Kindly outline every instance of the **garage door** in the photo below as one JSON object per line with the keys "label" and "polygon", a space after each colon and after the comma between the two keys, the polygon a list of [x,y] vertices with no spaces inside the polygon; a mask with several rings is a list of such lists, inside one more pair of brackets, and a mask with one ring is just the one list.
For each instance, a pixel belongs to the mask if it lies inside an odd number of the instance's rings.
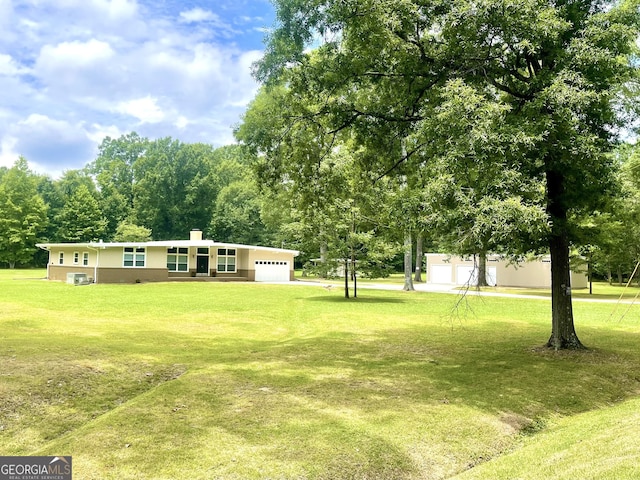
{"label": "garage door", "polygon": [[255,260],[255,281],[260,282],[286,282],[290,281],[290,261],[261,260]]}
{"label": "garage door", "polygon": [[436,284],[452,284],[452,267],[449,265],[433,265],[429,267],[429,282]]}
{"label": "garage door", "polygon": [[477,282],[477,275],[473,266],[456,266],[456,285],[475,285]]}
{"label": "garage door", "polygon": [[[456,270],[456,285],[469,285],[473,286],[477,285],[477,270],[472,266],[458,266]],[[487,266],[486,271],[486,277],[488,285],[493,286],[497,285],[497,272],[496,267]]]}

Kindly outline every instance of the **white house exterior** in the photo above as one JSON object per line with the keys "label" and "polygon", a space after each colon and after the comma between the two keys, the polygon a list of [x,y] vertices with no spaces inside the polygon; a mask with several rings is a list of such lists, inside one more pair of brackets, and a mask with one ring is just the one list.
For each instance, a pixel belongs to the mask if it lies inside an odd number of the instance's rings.
{"label": "white house exterior", "polygon": [[84,274],[95,283],[122,283],[155,282],[195,278],[218,280],[271,281],[292,281],[294,277],[294,258],[300,253],[293,250],[218,242],[203,239],[200,230],[193,230],[189,240],[108,243],[100,242],[76,243],[45,243],[36,245],[50,253],[47,268],[47,279],[66,281],[68,274]]}
{"label": "white house exterior", "polygon": [[[491,286],[533,288],[551,288],[551,265],[549,256],[544,256],[538,259],[514,264],[495,255],[488,255],[486,264],[487,282]],[[443,254],[426,254],[427,283],[461,285],[477,285],[477,266],[472,256],[462,257]],[[587,270],[578,272],[571,272],[571,288],[586,288],[588,285]]]}

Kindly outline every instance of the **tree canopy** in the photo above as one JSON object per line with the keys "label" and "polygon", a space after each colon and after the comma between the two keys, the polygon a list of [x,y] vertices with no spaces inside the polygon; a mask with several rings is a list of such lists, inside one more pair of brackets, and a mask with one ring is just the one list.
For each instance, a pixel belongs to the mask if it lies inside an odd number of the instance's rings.
{"label": "tree canopy", "polygon": [[[420,2],[415,0],[321,1],[275,0],[278,24],[270,36],[266,56],[256,67],[256,77],[277,89],[285,89],[280,125],[303,123],[335,137],[348,130],[358,143],[379,156],[370,156],[366,168],[390,176],[402,168],[421,169],[440,158],[449,163],[476,161],[479,173],[497,164],[521,176],[522,181],[508,195],[544,212],[547,224],[529,244],[519,245],[506,241],[505,250],[537,249],[540,241],[545,241],[552,258],[552,331],[548,344],[554,348],[581,347],[574,328],[570,289],[569,248],[574,239],[572,221],[601,205],[612,185],[609,153],[625,120],[621,92],[636,80],[637,61],[633,59],[640,20],[637,0],[610,2],[594,0],[490,0],[479,2],[473,0]],[[295,141],[290,130],[281,129],[280,136],[268,141],[259,137],[265,156],[277,150],[273,145]],[[540,185],[542,194],[537,197],[528,194],[531,185]],[[312,144],[317,149],[332,149],[332,141]],[[405,139],[405,150],[399,154],[398,140]]]}
{"label": "tree canopy", "polygon": [[16,264],[28,264],[32,259],[36,250],[35,243],[47,225],[47,209],[42,197],[38,194],[36,177],[29,169],[26,159],[20,157],[11,168],[6,171],[0,180],[0,262],[7,262],[12,269]]}

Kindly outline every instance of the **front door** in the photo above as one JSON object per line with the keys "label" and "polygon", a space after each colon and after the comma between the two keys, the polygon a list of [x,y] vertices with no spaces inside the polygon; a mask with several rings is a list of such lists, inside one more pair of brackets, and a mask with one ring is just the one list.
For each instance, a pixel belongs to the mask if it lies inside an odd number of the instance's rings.
{"label": "front door", "polygon": [[203,274],[208,275],[209,273],[209,257],[207,254],[206,256],[202,255],[198,255],[197,258],[197,274]]}

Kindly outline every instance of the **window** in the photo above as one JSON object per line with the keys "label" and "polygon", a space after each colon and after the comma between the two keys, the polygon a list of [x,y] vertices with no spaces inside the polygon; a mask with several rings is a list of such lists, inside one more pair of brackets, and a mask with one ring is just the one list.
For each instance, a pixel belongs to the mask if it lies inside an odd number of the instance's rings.
{"label": "window", "polygon": [[144,247],[125,247],[124,250],[123,263],[124,267],[145,267],[146,252]]}
{"label": "window", "polygon": [[218,249],[217,270],[219,272],[236,272],[236,249],[224,249],[220,248],[222,249]]}
{"label": "window", "polygon": [[74,265],[78,265],[79,263],[79,252],[74,252],[73,257],[73,263]]}
{"label": "window", "polygon": [[59,265],[63,265],[64,263],[64,252],[59,252]]}
{"label": "window", "polygon": [[83,260],[82,262],[83,266],[88,266],[89,264],[89,253],[87,252],[83,252]]}
{"label": "window", "polygon": [[167,248],[167,268],[169,271],[180,272],[184,272],[188,271],[188,248]]}

